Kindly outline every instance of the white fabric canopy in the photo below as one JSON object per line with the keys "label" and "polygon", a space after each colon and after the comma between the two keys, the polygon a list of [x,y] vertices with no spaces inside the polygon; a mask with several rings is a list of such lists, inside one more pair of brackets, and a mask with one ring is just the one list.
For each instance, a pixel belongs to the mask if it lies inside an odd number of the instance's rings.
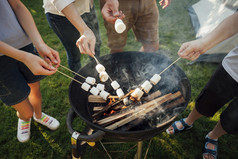
{"label": "white fabric canopy", "polygon": [[[236,12],[236,6],[238,2],[237,1],[227,0],[200,0],[200,1],[190,7],[189,10],[190,15],[196,34],[196,38],[200,38],[205,36],[221,23],[222,20]],[[219,62],[225,55],[226,54],[238,44],[238,34],[237,34],[232,37],[222,42],[215,47],[211,49],[204,54],[205,60],[209,62],[209,57],[208,55],[213,54],[220,54],[219,56],[215,55],[211,56],[210,55],[212,63],[213,62]],[[214,58],[218,58],[217,60],[213,61],[212,60],[214,60]],[[200,59],[201,60],[202,56]]]}

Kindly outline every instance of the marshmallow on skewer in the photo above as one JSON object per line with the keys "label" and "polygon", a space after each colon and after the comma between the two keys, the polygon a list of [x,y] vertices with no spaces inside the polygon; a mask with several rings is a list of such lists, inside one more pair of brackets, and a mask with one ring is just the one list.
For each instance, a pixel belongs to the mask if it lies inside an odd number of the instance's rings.
{"label": "marshmallow on skewer", "polygon": [[101,64],[97,64],[96,67],[96,69],[98,73],[105,72],[105,67]]}
{"label": "marshmallow on skewer", "polygon": [[120,86],[118,82],[117,81],[113,81],[111,84],[111,86],[112,86],[114,90],[117,90]]}
{"label": "marshmallow on skewer", "polygon": [[161,76],[159,74],[155,74],[150,80],[151,83],[155,85],[161,80]]}
{"label": "marshmallow on skewer", "polygon": [[94,85],[96,83],[96,79],[92,77],[87,77],[85,81],[89,84]]}
{"label": "marshmallow on skewer", "polygon": [[123,101],[124,105],[129,105],[129,101],[128,97],[124,98]]}
{"label": "marshmallow on skewer", "polygon": [[151,91],[152,85],[147,79],[141,86],[141,88],[146,92],[144,93],[149,93],[150,89]]}
{"label": "marshmallow on skewer", "polygon": [[138,100],[142,97],[144,93],[140,88],[136,88],[132,94],[131,95],[132,97]]}
{"label": "marshmallow on skewer", "polygon": [[124,93],[121,88],[120,88],[116,90],[116,93],[120,100],[124,95]]}
{"label": "marshmallow on skewer", "polygon": [[102,90],[99,95],[105,100],[107,100],[107,99],[110,94],[111,93],[105,92],[107,91]]}
{"label": "marshmallow on skewer", "polygon": [[100,83],[98,83],[96,87],[98,90],[103,91],[105,87],[105,85]]}
{"label": "marshmallow on skewer", "polygon": [[92,87],[90,90],[90,94],[91,93],[95,96],[97,96],[100,91],[100,89],[99,91],[96,87]]}
{"label": "marshmallow on skewer", "polygon": [[107,73],[104,71],[99,74],[100,81],[105,82],[107,81],[109,77]]}
{"label": "marshmallow on skewer", "polygon": [[126,28],[126,26],[122,20],[118,18],[115,22],[115,25],[114,25],[116,32],[120,34],[124,32]]}
{"label": "marshmallow on skewer", "polygon": [[91,87],[88,83],[84,82],[81,86],[81,87],[83,90],[88,91],[90,88]]}

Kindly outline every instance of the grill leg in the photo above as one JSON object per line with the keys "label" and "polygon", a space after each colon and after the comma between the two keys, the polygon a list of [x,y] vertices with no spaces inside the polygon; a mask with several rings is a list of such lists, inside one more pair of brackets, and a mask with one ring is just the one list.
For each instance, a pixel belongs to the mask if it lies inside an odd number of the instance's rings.
{"label": "grill leg", "polygon": [[143,142],[141,141],[140,140],[137,144],[137,153],[135,155],[134,159],[141,159],[142,157],[142,146]]}

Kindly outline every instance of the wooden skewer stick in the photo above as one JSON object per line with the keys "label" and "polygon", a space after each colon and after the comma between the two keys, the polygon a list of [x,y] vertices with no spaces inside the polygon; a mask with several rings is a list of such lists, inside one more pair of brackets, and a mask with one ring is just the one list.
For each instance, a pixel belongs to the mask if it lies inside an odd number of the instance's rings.
{"label": "wooden skewer stick", "polygon": [[162,71],[158,74],[160,75],[166,71],[168,69],[174,64],[182,58],[180,57],[178,58],[172,63]]}
{"label": "wooden skewer stick", "polygon": [[58,70],[56,71],[63,75],[73,80],[82,85],[82,82],[79,81],[73,78],[62,72]]}
{"label": "wooden skewer stick", "polygon": [[62,65],[60,65],[61,67],[75,74],[84,79],[85,79],[87,78],[83,76],[72,70]]}

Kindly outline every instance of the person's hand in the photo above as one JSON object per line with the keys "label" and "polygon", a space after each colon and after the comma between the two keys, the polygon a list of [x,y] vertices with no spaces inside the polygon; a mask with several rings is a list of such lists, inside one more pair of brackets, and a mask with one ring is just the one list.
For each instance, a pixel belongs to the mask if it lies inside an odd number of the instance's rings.
{"label": "person's hand", "polygon": [[199,56],[205,52],[204,49],[203,51],[204,45],[202,39],[198,39],[198,40],[191,41],[189,42],[183,43],[178,52],[178,55],[183,58],[185,59],[192,60],[190,61],[196,60]]}
{"label": "person's hand", "polygon": [[125,15],[121,12],[123,11],[119,11],[119,4],[118,0],[107,0],[103,7],[101,12],[104,19],[109,22],[113,24],[114,24],[117,18],[124,19],[125,17]]}
{"label": "person's hand", "polygon": [[77,40],[76,44],[82,54],[87,54],[92,57],[94,57],[95,53],[95,47],[96,39],[94,33],[89,29],[86,30],[82,33],[80,38]]}
{"label": "person's hand", "polygon": [[37,46],[36,47],[36,48],[38,52],[41,56],[48,64],[55,65],[56,68],[58,68],[60,64],[60,60],[59,53],[53,49],[51,48],[47,45],[43,43],[44,44],[41,44]]}
{"label": "person's hand", "polygon": [[58,68],[53,67],[51,63],[48,63],[38,56],[30,53],[27,53],[27,54],[24,59],[23,63],[29,68],[34,75],[51,75],[55,73],[56,73],[57,69]]}
{"label": "person's hand", "polygon": [[162,6],[162,9],[164,9],[170,5],[171,0],[162,0],[158,3]]}

